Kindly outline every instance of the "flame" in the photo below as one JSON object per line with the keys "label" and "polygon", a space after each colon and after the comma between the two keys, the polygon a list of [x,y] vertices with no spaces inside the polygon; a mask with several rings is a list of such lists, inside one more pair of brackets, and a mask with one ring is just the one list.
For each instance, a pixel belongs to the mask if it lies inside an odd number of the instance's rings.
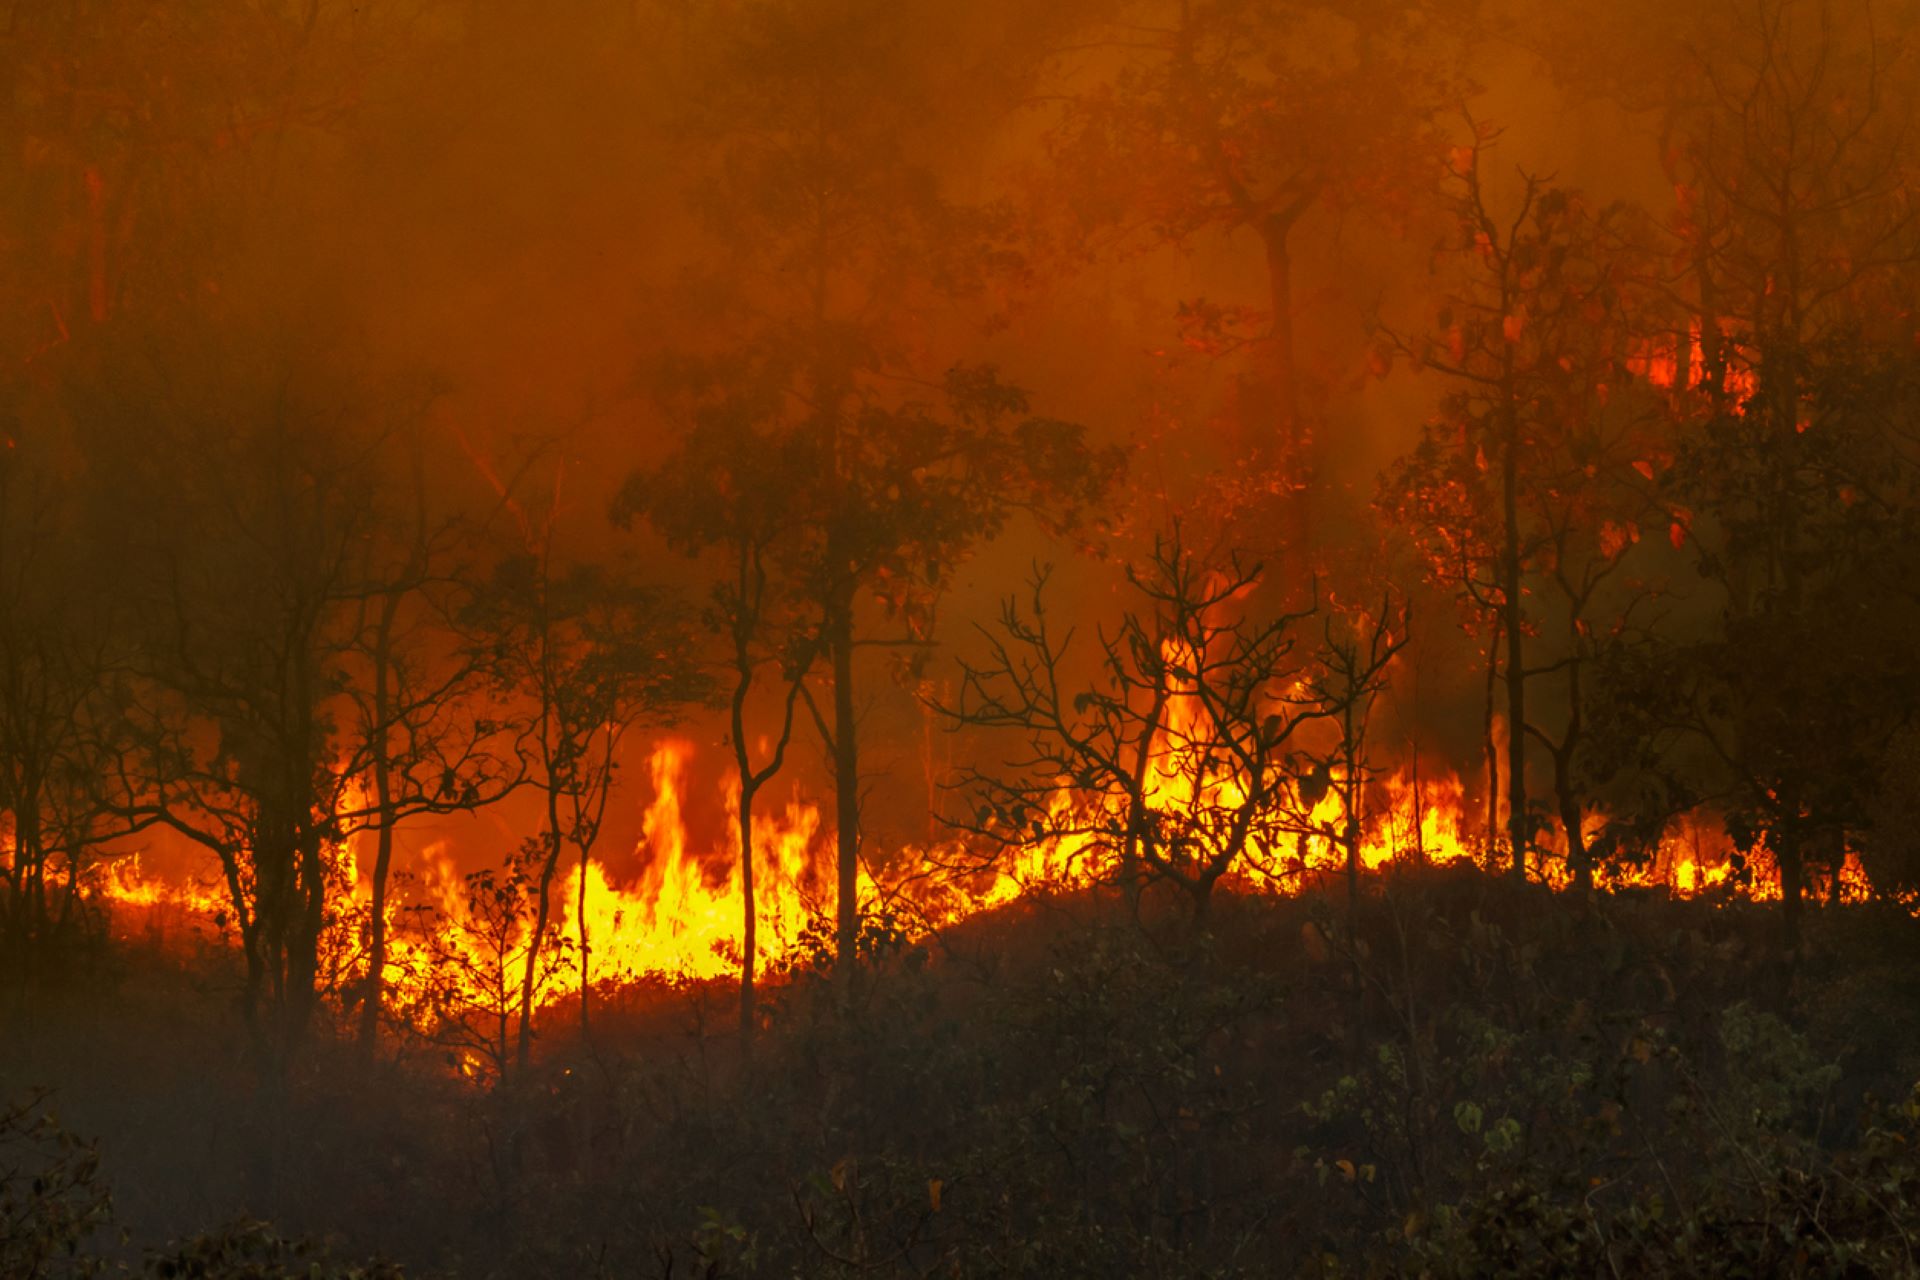
{"label": "flame", "polygon": [[[691,848],[685,812],[691,744],[672,738],[655,745],[648,762],[654,799],[642,817],[642,872],[630,886],[614,885],[601,862],[588,867],[587,930],[594,971],[619,975],[665,974],[690,978],[716,978],[739,972],[745,901],[739,875],[738,780],[723,785],[723,808],[729,821],[722,856],[701,856]],[[789,956],[818,903],[816,865],[821,821],[817,807],[791,799],[776,813],[757,810],[753,818],[756,939],[762,965],[775,965]],[[577,936],[579,923],[570,917],[578,900],[580,870],[576,867],[568,881],[566,927]]]}
{"label": "flame", "polygon": [[[586,865],[586,935],[593,981],[621,981],[654,974],[689,980],[732,978],[739,973],[744,903],[739,873],[738,786],[731,778],[704,796],[690,782],[691,743],[670,737],[654,744],[646,762],[652,797],[642,815],[638,873],[622,881],[598,858]],[[1051,798],[1048,829],[1076,833],[1021,842],[987,866],[967,859],[960,845],[902,848],[878,882],[867,876],[862,891],[927,929],[944,927],[1034,893],[1078,889],[1108,880],[1119,856],[1085,809],[1091,802],[1063,785]],[[409,875],[389,892],[386,987],[395,1010],[424,1011],[456,983],[458,998],[494,1017],[517,1001],[524,934],[504,958],[487,958],[467,881],[447,843],[436,841],[412,855]],[[1363,819],[1358,862],[1375,876],[1398,867],[1488,862],[1501,856],[1486,840],[1484,807],[1472,808],[1469,787],[1451,770],[1407,767],[1362,781]],[[832,908],[831,843],[818,806],[792,795],[756,806],[752,834],[759,965],[771,971],[797,958],[810,924]],[[1595,876],[1600,888],[1660,890],[1681,898],[1779,899],[1779,874],[1763,847],[1746,858],[1744,876],[1729,840],[1710,816],[1693,815],[1671,826],[1639,865],[1604,865]],[[1324,795],[1282,835],[1258,840],[1226,882],[1246,892],[1294,895],[1345,871],[1343,780],[1336,769]],[[1194,767],[1189,745],[1205,736],[1204,714],[1190,689],[1175,689],[1150,758],[1146,790],[1149,806],[1174,812],[1237,802],[1240,784],[1230,775]],[[149,875],[136,853],[97,866],[90,888],[123,913],[174,912],[222,923],[232,915],[225,885]],[[345,991],[366,963],[362,939],[372,895],[353,848],[357,835],[329,849],[333,902],[321,969]],[[1849,851],[1834,883],[1813,876],[1808,895],[1860,902],[1872,891],[1858,857]],[[554,885],[555,936],[579,939],[580,866],[574,865]],[[537,1005],[551,1008],[578,998],[577,954],[540,978]],[[695,808],[724,815],[726,834],[712,848],[698,845],[687,818]],[[1537,874],[1553,887],[1567,887],[1572,877],[1549,835]],[[484,1073],[481,1056],[461,1048],[461,1070],[470,1076]],[[1606,819],[1595,815],[1587,838],[1599,835]]]}
{"label": "flame", "polygon": [[[1684,336],[1676,332],[1634,341],[1625,361],[1627,371],[1651,385],[1667,391],[1699,390],[1706,386],[1709,374],[1700,321],[1695,318]],[[1756,375],[1746,362],[1735,359],[1727,361],[1722,371],[1722,389],[1734,402],[1744,401],[1757,387]],[[1722,321],[1719,326],[1723,350],[1737,352],[1740,344],[1736,333],[1728,322]]]}

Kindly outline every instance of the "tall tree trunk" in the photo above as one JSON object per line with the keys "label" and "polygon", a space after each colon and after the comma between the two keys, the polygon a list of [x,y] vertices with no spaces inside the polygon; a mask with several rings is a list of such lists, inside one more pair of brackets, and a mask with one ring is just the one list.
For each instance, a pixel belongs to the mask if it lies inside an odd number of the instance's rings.
{"label": "tall tree trunk", "polygon": [[1561,822],[1567,845],[1567,860],[1576,890],[1583,894],[1592,892],[1594,882],[1594,868],[1584,837],[1583,826],[1584,817],[1572,779],[1571,761],[1573,753],[1570,743],[1554,753],[1555,788]]}
{"label": "tall tree trunk", "polygon": [[370,1050],[377,1041],[384,996],[384,974],[388,938],[387,919],[387,892],[394,842],[394,810],[388,730],[392,719],[391,659],[392,633],[398,609],[398,595],[390,595],[384,600],[375,644],[374,697],[375,743],[372,761],[378,821],[375,862],[372,868],[368,967],[358,1036],[363,1047]]}
{"label": "tall tree trunk", "polygon": [[740,879],[742,894],[742,934],[739,1013],[740,1036],[743,1047],[750,1053],[754,1034],[756,1017],[757,916],[755,889],[752,813],[754,789],[747,773],[742,770],[738,825],[740,845]]}
{"label": "tall tree trunk", "polygon": [[1357,917],[1360,888],[1361,782],[1358,763],[1358,744],[1356,740],[1354,695],[1350,686],[1348,701],[1342,711],[1342,763],[1344,776],[1342,782],[1343,826],[1341,839],[1345,854],[1348,906],[1349,945],[1357,936]]}
{"label": "tall tree trunk", "polygon": [[587,917],[590,851],[584,838],[580,847],[579,882],[577,898],[577,930],[579,950],[579,980],[580,1026],[583,1041],[591,1034],[589,1006],[590,1000],[589,950],[590,946]]}
{"label": "tall tree trunk", "polygon": [[515,1070],[524,1073],[530,1059],[533,1009],[538,966],[551,913],[551,886],[563,845],[560,823],[560,789],[564,781],[555,764],[564,751],[560,738],[566,732],[557,704],[552,625],[546,592],[551,548],[550,541],[541,547],[538,643],[538,666],[540,681],[540,743],[545,789],[546,845],[536,888],[536,913],[533,931],[527,942],[525,970],[522,977]]}
{"label": "tall tree trunk", "polygon": [[1286,506],[1284,532],[1291,554],[1310,558],[1314,538],[1315,516],[1312,505],[1319,468],[1317,442],[1308,442],[1300,419],[1293,306],[1293,266],[1289,236],[1299,213],[1284,211],[1269,215],[1260,228],[1267,261],[1271,306],[1270,363],[1274,402],[1275,456],[1287,469],[1294,488]]}
{"label": "tall tree trunk", "polygon": [[[376,740],[373,759],[378,825],[375,864],[372,872],[369,965],[360,1030],[361,1045],[370,1050],[376,1044],[384,999],[384,970],[388,945],[387,892],[391,869],[396,818],[390,750],[396,666],[395,637],[405,586],[390,588],[383,598],[374,643],[374,711]],[[414,583],[426,569],[428,536],[423,455],[417,435],[413,440],[412,471],[415,525],[413,545],[401,582]]]}
{"label": "tall tree trunk", "polygon": [[1525,880],[1527,848],[1531,834],[1526,781],[1526,727],[1524,649],[1518,516],[1518,455],[1520,446],[1517,414],[1510,377],[1503,388],[1504,444],[1502,460],[1502,500],[1503,546],[1501,564],[1502,613],[1506,644],[1506,673],[1508,725],[1507,764],[1509,808],[1508,826],[1513,876]]}
{"label": "tall tree trunk", "polygon": [[1271,318],[1270,365],[1273,383],[1276,441],[1282,450],[1290,454],[1299,442],[1298,402],[1292,287],[1293,268],[1290,241],[1294,218],[1274,213],[1261,225],[1261,232],[1269,278]]}
{"label": "tall tree trunk", "polygon": [[833,764],[835,776],[837,836],[837,975],[843,984],[850,984],[856,963],[860,918],[858,899],[859,795],[857,736],[853,684],[852,585],[842,587],[831,611],[829,640],[834,668],[834,725]]}
{"label": "tall tree trunk", "polygon": [[1777,850],[1775,859],[1781,882],[1782,904],[1782,952],[1790,975],[1796,963],[1800,944],[1805,878],[1804,858],[1797,835],[1780,838],[1781,848]]}
{"label": "tall tree trunk", "polygon": [[371,1050],[377,1041],[384,1000],[384,971],[387,954],[388,932],[386,924],[388,878],[391,866],[394,838],[390,813],[390,779],[385,778],[385,768],[376,768],[376,801],[381,811],[371,889],[368,969],[359,1026],[359,1041],[364,1048]]}
{"label": "tall tree trunk", "polygon": [[297,901],[298,909],[287,952],[285,1047],[291,1055],[305,1040],[318,997],[319,949],[324,928],[327,897],[326,871],[320,831],[308,829],[301,834],[299,855],[301,874]]}
{"label": "tall tree trunk", "polygon": [[551,882],[556,869],[561,849],[558,792],[549,772],[547,791],[547,821],[546,846],[536,887],[536,907],[534,927],[527,943],[525,967],[521,986],[516,1057],[516,1070],[524,1071],[529,1062],[532,1033],[531,1026],[538,966],[551,913]]}
{"label": "tall tree trunk", "polygon": [[1590,893],[1594,883],[1594,866],[1584,835],[1584,814],[1575,783],[1573,766],[1583,735],[1583,692],[1581,679],[1582,659],[1577,616],[1568,636],[1574,655],[1567,668],[1568,720],[1559,747],[1554,751],[1555,788],[1560,817],[1567,844],[1567,856],[1576,889],[1582,893]]}
{"label": "tall tree trunk", "polygon": [[1494,729],[1496,697],[1499,669],[1499,653],[1501,642],[1500,621],[1496,616],[1493,636],[1489,637],[1483,695],[1483,713],[1482,736],[1488,771],[1486,837],[1489,859],[1497,846],[1502,778]]}
{"label": "tall tree trunk", "polygon": [[1147,773],[1152,764],[1155,745],[1170,693],[1163,674],[1157,683],[1153,700],[1142,726],[1129,780],[1127,827],[1122,846],[1119,876],[1122,895],[1130,916],[1138,921],[1145,879],[1144,864],[1140,843],[1149,815],[1145,798]]}

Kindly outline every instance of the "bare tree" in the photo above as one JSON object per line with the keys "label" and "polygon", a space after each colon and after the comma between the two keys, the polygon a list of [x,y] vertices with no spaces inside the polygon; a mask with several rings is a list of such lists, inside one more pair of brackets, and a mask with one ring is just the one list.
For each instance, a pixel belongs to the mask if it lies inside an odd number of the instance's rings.
{"label": "bare tree", "polygon": [[451,548],[474,531],[462,521],[433,521],[423,481],[423,460],[415,440],[410,515],[382,532],[382,550],[356,623],[348,660],[354,677],[349,684],[351,753],[342,771],[371,781],[371,791],[358,812],[340,815],[341,836],[371,830],[376,843],[366,933],[366,975],[360,991],[359,1038],[366,1047],[376,1043],[382,1013],[390,927],[389,891],[397,830],[407,819],[422,815],[470,812],[503,798],[521,782],[524,763],[503,739],[507,734],[506,716],[489,706],[483,680],[485,665],[478,653],[459,644],[455,617],[463,591],[462,567],[450,563]]}
{"label": "bare tree", "polygon": [[24,432],[18,422],[0,428],[0,823],[0,949],[15,974],[25,979],[36,967],[43,951],[70,936],[77,925],[92,854],[104,840],[132,829],[118,815],[115,759],[127,745],[121,709],[127,696],[124,646],[112,609],[99,594],[73,590],[89,576],[77,505],[66,500],[67,481],[56,472],[51,440]]}
{"label": "bare tree", "polygon": [[[1528,747],[1536,677],[1562,668],[1529,656],[1543,621],[1533,588],[1542,577],[1567,586],[1577,629],[1598,582],[1575,582],[1565,554],[1608,535],[1606,520],[1623,529],[1654,504],[1642,492],[1620,513],[1621,469],[1649,462],[1625,452],[1637,411],[1614,402],[1631,336],[1624,307],[1643,263],[1632,212],[1618,205],[1591,211],[1581,196],[1522,173],[1518,196],[1504,213],[1484,182],[1483,162],[1498,134],[1468,122],[1474,140],[1456,154],[1457,261],[1466,274],[1438,308],[1435,330],[1413,340],[1387,332],[1384,351],[1441,374],[1453,384],[1417,448],[1389,471],[1380,504],[1413,537],[1433,581],[1452,588],[1476,630],[1492,633],[1487,686],[1505,685],[1507,848],[1513,875],[1524,878],[1536,827],[1529,796]],[[1589,563],[1612,562],[1638,536],[1623,534]],[[1492,754],[1492,707],[1488,716],[1489,765],[1499,764]]]}
{"label": "bare tree", "polygon": [[[1367,746],[1369,721],[1376,697],[1387,686],[1389,666],[1409,641],[1405,609],[1388,594],[1375,612],[1330,611],[1323,620],[1323,640],[1315,655],[1314,670],[1292,701],[1333,725],[1337,735],[1327,749],[1305,752],[1314,786],[1301,800],[1324,787],[1339,797],[1340,823],[1336,831],[1322,831],[1342,853],[1347,887],[1349,931],[1358,908],[1366,792],[1377,772]],[[1311,829],[1312,805],[1297,815],[1304,829]]]}
{"label": "bare tree", "polygon": [[[718,552],[707,624],[725,637],[730,649],[731,692],[728,698],[728,734],[738,791],[736,823],[742,903],[739,1023],[742,1043],[750,1049],[754,1035],[758,929],[753,821],[756,797],[782,770],[791,744],[803,688],[821,649],[818,609],[808,600],[803,572],[805,562],[804,497],[794,484],[806,461],[796,455],[797,439],[764,434],[749,406],[724,398],[695,410],[695,426],[676,453],[657,469],[631,476],[615,505],[614,517],[623,524],[640,514],[674,547],[691,556]],[[778,682],[771,745],[756,749],[750,714],[756,690],[770,667]]]}
{"label": "bare tree", "polygon": [[1253,848],[1277,841],[1299,804],[1300,755],[1295,731],[1325,712],[1302,704],[1294,628],[1316,609],[1259,618],[1243,612],[1261,571],[1231,555],[1212,564],[1186,549],[1177,530],[1158,539],[1144,565],[1126,575],[1137,604],[1095,642],[1091,683],[1070,692],[1073,628],[1057,632],[1043,599],[1047,573],[1036,573],[1027,610],[1008,600],[997,632],[986,632],[987,660],[966,663],[956,704],[943,709],[952,726],[1010,731],[1023,747],[996,769],[971,767],[961,783],[977,795],[980,807],[961,827],[1003,848],[1059,842],[1086,850],[1095,870],[1117,875],[1131,897],[1134,882],[1170,884],[1187,897],[1196,925],[1204,926],[1214,888]]}
{"label": "bare tree", "polygon": [[494,695],[519,707],[514,720],[515,753],[542,805],[540,853],[528,874],[536,907],[520,984],[516,1064],[523,1068],[528,1060],[544,942],[553,912],[553,883],[562,855],[571,849],[580,867],[576,914],[581,1025],[589,1028],[590,942],[585,933],[591,855],[605,821],[624,734],[637,723],[662,720],[706,692],[692,657],[684,616],[670,596],[607,567],[584,563],[558,565],[550,523],[531,551],[506,554],[465,608],[462,620]]}

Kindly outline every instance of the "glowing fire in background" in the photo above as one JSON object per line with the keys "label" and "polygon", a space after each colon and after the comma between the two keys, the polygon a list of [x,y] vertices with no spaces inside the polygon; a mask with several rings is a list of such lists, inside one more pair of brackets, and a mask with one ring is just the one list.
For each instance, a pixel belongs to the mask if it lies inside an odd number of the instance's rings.
{"label": "glowing fire in background", "polygon": [[[587,932],[594,980],[615,982],[645,976],[695,980],[734,977],[739,971],[742,910],[736,834],[709,848],[696,847],[687,823],[689,806],[705,802],[737,816],[737,793],[724,783],[713,796],[689,794],[690,743],[670,738],[655,744],[648,761],[653,797],[642,818],[642,871],[629,883],[616,883],[598,860],[588,868]],[[863,896],[888,905],[909,926],[932,931],[1037,892],[1073,890],[1106,880],[1111,857],[1071,839],[1048,839],[1019,847],[984,869],[958,846],[901,849],[878,881],[863,879]],[[1483,813],[1469,817],[1469,789],[1453,772],[1407,769],[1370,782],[1359,861],[1372,874],[1406,866],[1488,862]],[[808,924],[833,910],[832,842],[816,806],[796,798],[755,817],[756,918],[762,968],[772,971],[797,958]],[[405,1007],[453,946],[456,924],[472,924],[463,876],[445,842],[422,848],[391,897],[388,983],[397,1007]],[[1600,870],[1601,887],[1662,889],[1680,898],[1722,893],[1762,900],[1779,898],[1779,878],[1764,855],[1752,858],[1750,882],[1736,885],[1730,843],[1712,819],[1700,818],[1672,827],[1643,866]],[[1343,823],[1337,774],[1333,785],[1281,848],[1259,847],[1229,882],[1245,892],[1297,894],[1342,872],[1345,858],[1336,836]],[[166,918],[210,924],[224,934],[231,909],[223,884],[148,876],[135,855],[104,867],[98,893],[129,918],[147,918],[149,932],[162,933]],[[369,909],[370,887],[350,846],[335,851],[344,900],[334,910],[340,933],[351,934]],[[553,887],[558,933],[577,939],[578,866],[573,867]],[[551,1007],[576,997],[579,971],[571,958],[543,980],[538,1002]],[[1869,887],[1856,859],[1849,854],[1838,891],[1842,901],[1863,899]],[[1159,767],[1154,804],[1180,803],[1183,781],[1170,764]],[[1548,857],[1537,874],[1558,888],[1570,880],[1562,861]],[[356,953],[352,937],[336,938],[337,966],[352,971]],[[402,927],[407,912],[437,921],[438,936]],[[1056,804],[1081,803],[1062,790]]]}
{"label": "glowing fire in background", "polygon": [[[1698,390],[1706,386],[1710,373],[1700,322],[1696,318],[1685,335],[1676,332],[1636,343],[1625,363],[1629,372],[1656,387],[1669,391]],[[1721,390],[1737,402],[1748,398],[1757,388],[1757,380],[1751,365],[1740,359],[1727,359],[1741,355],[1738,335],[1729,322],[1719,325],[1724,364],[1721,373]]]}

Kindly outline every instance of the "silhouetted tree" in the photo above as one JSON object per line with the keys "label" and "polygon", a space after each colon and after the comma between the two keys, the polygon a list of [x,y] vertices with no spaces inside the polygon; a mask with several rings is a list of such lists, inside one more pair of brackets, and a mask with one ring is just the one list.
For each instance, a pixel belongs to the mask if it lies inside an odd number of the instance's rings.
{"label": "silhouetted tree", "polygon": [[[850,978],[859,928],[860,772],[856,650],[878,644],[922,651],[929,641],[933,600],[958,562],[1023,507],[1064,527],[1107,488],[1118,458],[1088,449],[1077,426],[1031,415],[1025,395],[988,368],[954,365],[932,374],[913,337],[935,307],[976,292],[984,279],[1011,267],[1005,211],[963,203],[944,192],[925,133],[933,82],[906,72],[914,22],[935,16],[915,6],[863,3],[823,9],[787,2],[758,7],[727,27],[692,114],[714,150],[698,203],[731,277],[719,303],[725,355],[696,363],[694,378],[710,395],[745,406],[761,438],[802,467],[791,475],[800,580],[818,618],[830,709],[801,693],[828,747],[836,790],[837,934],[842,973]],[[882,638],[865,623],[869,598],[899,630]]]}
{"label": "silhouetted tree", "polygon": [[360,992],[360,1041],[370,1047],[378,1036],[386,978],[390,907],[388,892],[397,832],[403,821],[420,815],[470,813],[507,795],[521,780],[523,763],[509,747],[507,716],[488,702],[484,681],[487,666],[481,655],[459,643],[456,618],[468,586],[460,579],[474,568],[452,563],[452,548],[475,532],[465,522],[436,518],[429,508],[419,438],[411,439],[411,492],[376,535],[377,548],[345,661],[353,677],[344,691],[352,706],[346,773],[371,783],[363,813],[342,818],[342,838],[370,830],[375,840],[375,859],[369,871],[365,980]]}
{"label": "silhouetted tree", "polygon": [[78,409],[108,509],[100,518],[124,558],[146,692],[130,708],[144,745],[131,760],[127,817],[166,825],[218,857],[247,967],[245,1008],[269,1058],[281,1062],[304,1035],[315,1007],[319,944],[327,923],[343,823],[354,818],[342,695],[360,607],[372,586],[366,551],[382,519],[386,491],[374,448],[384,428],[356,383],[319,358],[277,349],[272,336],[242,335],[235,326],[189,327],[151,354],[120,348],[108,384],[85,396]]}
{"label": "silhouetted tree", "polygon": [[116,612],[100,595],[81,586],[89,581],[91,548],[83,537],[83,509],[71,497],[76,462],[61,459],[60,438],[42,422],[33,426],[12,413],[0,419],[0,948],[15,975],[24,978],[35,968],[39,953],[71,933],[78,920],[92,855],[103,840],[131,829],[116,813],[121,806],[119,755],[128,746],[119,707],[127,695],[124,665],[128,656]]}
{"label": "silhouetted tree", "polygon": [[463,622],[496,697],[519,707],[512,728],[521,769],[543,803],[539,853],[527,870],[535,907],[521,980],[516,1063],[523,1068],[528,1060],[543,947],[552,915],[552,886],[562,855],[571,849],[579,865],[577,917],[582,1028],[588,1025],[590,939],[585,935],[590,862],[612,795],[621,742],[628,729],[643,721],[659,722],[704,695],[706,685],[695,669],[682,612],[665,592],[635,582],[613,567],[585,563],[557,564],[550,520],[530,550],[506,554],[466,605]]}
{"label": "silhouetted tree", "polygon": [[[736,819],[742,898],[739,1034],[750,1047],[756,1018],[757,913],[753,816],[757,794],[783,769],[793,736],[801,692],[820,649],[818,613],[806,594],[808,497],[802,483],[814,468],[806,436],[765,434],[766,407],[725,397],[694,410],[691,428],[677,451],[659,467],[631,476],[616,502],[614,515],[621,524],[642,515],[670,546],[694,558],[712,552],[717,562],[706,621],[727,640],[732,687],[728,703],[728,734],[738,791]],[[770,667],[775,675],[778,703],[770,745],[757,748],[749,714],[757,685]]]}
{"label": "silhouetted tree", "polygon": [[410,910],[404,928],[425,951],[428,959],[416,1016],[429,1038],[455,1056],[463,1072],[501,1083],[515,1067],[525,976],[532,965],[536,990],[558,981],[566,969],[572,942],[555,923],[536,934],[536,875],[546,856],[545,840],[535,837],[509,855],[500,868],[487,867],[465,875],[451,911],[429,906]]}
{"label": "silhouetted tree", "polygon": [[[1336,733],[1329,747],[1303,752],[1314,786],[1300,798],[1304,803],[1323,783],[1339,799],[1340,819],[1338,829],[1325,832],[1342,855],[1347,889],[1350,939],[1358,906],[1367,785],[1377,776],[1377,766],[1368,749],[1368,729],[1374,703],[1388,683],[1390,665],[1410,640],[1404,607],[1387,595],[1375,611],[1330,608],[1323,620],[1323,637],[1303,689],[1292,695],[1293,702],[1327,721]],[[1304,829],[1311,829],[1313,805],[1307,803],[1295,817]]]}
{"label": "silhouetted tree", "polygon": [[[1626,393],[1632,340],[1626,313],[1640,259],[1626,238],[1633,218],[1620,207],[1590,212],[1579,197],[1525,176],[1511,211],[1500,215],[1482,180],[1482,160],[1493,133],[1477,129],[1475,140],[1455,153],[1459,235],[1452,247],[1468,276],[1438,307],[1436,333],[1410,340],[1389,333],[1387,347],[1455,383],[1415,450],[1389,471],[1379,501],[1391,517],[1411,534],[1433,579],[1457,593],[1472,626],[1496,633],[1487,661],[1505,685],[1507,842],[1513,873],[1523,877],[1534,830],[1527,780],[1527,738],[1537,736],[1551,749],[1577,871],[1586,875],[1571,768],[1579,740],[1579,665],[1585,659],[1596,594],[1638,540],[1638,527],[1658,506],[1628,482],[1635,469],[1652,467],[1641,452],[1656,416]],[[1550,736],[1528,714],[1533,677],[1566,671],[1567,701],[1561,732]],[[1570,641],[1545,662],[1537,655],[1539,628],[1547,615],[1538,602],[1542,586],[1553,592]]]}
{"label": "silhouetted tree", "polygon": [[1187,549],[1176,532],[1158,539],[1145,564],[1128,570],[1128,584],[1138,603],[1095,642],[1096,673],[1088,685],[1072,692],[1069,658],[1075,628],[1057,629],[1044,602],[1045,572],[1036,573],[1027,609],[1008,599],[997,632],[987,632],[987,659],[965,663],[959,696],[944,712],[955,727],[1009,731],[1021,746],[1000,768],[971,767],[961,784],[976,792],[981,807],[961,826],[1005,849],[1059,843],[1098,869],[1109,862],[1131,896],[1135,880],[1170,883],[1188,897],[1196,924],[1204,925],[1216,884],[1254,850],[1275,845],[1301,807],[1302,763],[1296,730],[1327,711],[1299,689],[1308,674],[1295,656],[1295,627],[1314,610],[1256,617],[1244,611],[1260,570],[1230,555],[1215,565]]}
{"label": "silhouetted tree", "polygon": [[[1682,689],[1691,744],[1711,759],[1697,785],[1720,799],[1742,852],[1764,847],[1779,869],[1788,956],[1797,948],[1801,904],[1810,871],[1835,873],[1860,816],[1861,786],[1887,725],[1882,715],[1903,705],[1877,646],[1907,597],[1885,585],[1906,573],[1899,535],[1910,499],[1904,360],[1913,338],[1909,299],[1920,250],[1920,223],[1907,192],[1915,160],[1910,79],[1899,71],[1908,52],[1863,9],[1760,0],[1730,12],[1719,41],[1690,50],[1697,74],[1673,125],[1684,181],[1674,229],[1690,253],[1684,293],[1696,333],[1673,335],[1672,407],[1687,429],[1675,468],[1661,478],[1672,501],[1696,512],[1688,527],[1701,574],[1716,589],[1724,614],[1706,636],[1671,636],[1664,679]],[[1881,581],[1880,607],[1867,619],[1869,577]]]}

